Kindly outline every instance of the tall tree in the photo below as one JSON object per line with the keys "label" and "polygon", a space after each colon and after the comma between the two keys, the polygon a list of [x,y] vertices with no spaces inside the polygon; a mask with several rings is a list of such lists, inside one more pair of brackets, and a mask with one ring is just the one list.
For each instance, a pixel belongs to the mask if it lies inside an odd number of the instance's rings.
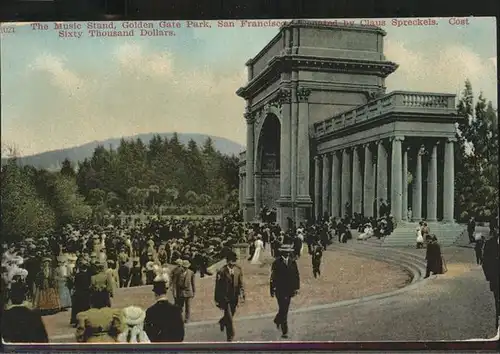
{"label": "tall tree", "polygon": [[71,178],[75,177],[75,170],[74,170],[72,162],[67,158],[62,162],[62,166],[60,172],[63,175]]}
{"label": "tall tree", "polygon": [[27,238],[36,238],[49,233],[56,227],[56,215],[47,203],[37,195],[35,186],[30,178],[24,174],[17,164],[16,159],[12,159],[2,168],[1,177],[2,181],[1,196],[1,217],[2,223],[1,234],[3,241],[18,241]]}
{"label": "tall tree", "polygon": [[473,104],[474,98],[471,83],[467,80],[458,105],[458,113],[465,118],[458,126],[457,132],[458,144],[455,156],[455,208],[455,217],[461,220],[474,216],[485,219],[498,207],[498,137],[497,114],[493,108],[491,102],[487,103],[481,92],[474,108]]}

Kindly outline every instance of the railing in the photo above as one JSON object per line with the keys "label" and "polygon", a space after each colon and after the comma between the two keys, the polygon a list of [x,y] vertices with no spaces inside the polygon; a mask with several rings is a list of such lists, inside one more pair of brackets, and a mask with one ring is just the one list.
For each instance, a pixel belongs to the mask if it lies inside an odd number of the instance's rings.
{"label": "railing", "polygon": [[320,122],[314,124],[315,135],[318,137],[360,122],[366,121],[391,111],[406,111],[410,113],[416,110],[421,111],[434,112],[442,110],[444,114],[455,110],[455,95],[452,94],[395,91],[391,93],[374,100],[366,104],[349,110]]}

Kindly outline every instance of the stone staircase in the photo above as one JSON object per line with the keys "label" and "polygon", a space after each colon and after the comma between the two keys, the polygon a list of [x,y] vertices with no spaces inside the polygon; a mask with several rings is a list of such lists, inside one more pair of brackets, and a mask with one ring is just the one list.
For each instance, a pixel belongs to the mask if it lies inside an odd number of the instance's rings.
{"label": "stone staircase", "polygon": [[[416,245],[416,234],[415,230],[418,224],[415,222],[400,222],[392,234],[381,239],[374,238],[364,241],[357,241],[360,242],[365,242],[374,245],[378,245],[382,247],[410,247],[414,248]],[[441,246],[445,247],[453,245],[466,231],[466,226],[457,223],[449,224],[441,223],[437,222],[433,223],[428,223],[431,233],[436,235]],[[353,234],[353,238],[357,237],[357,234]]]}

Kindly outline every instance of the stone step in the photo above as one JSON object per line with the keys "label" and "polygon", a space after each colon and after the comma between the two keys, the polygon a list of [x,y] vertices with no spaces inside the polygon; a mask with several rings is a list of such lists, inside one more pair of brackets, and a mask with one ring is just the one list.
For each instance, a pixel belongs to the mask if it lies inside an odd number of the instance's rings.
{"label": "stone step", "polygon": [[[415,229],[418,223],[403,223],[398,226],[391,235],[385,237],[382,247],[415,247],[416,241]],[[432,234],[436,234],[436,235],[441,246],[450,246],[456,242],[462,235],[466,228],[464,225],[456,224],[428,223]]]}
{"label": "stone step", "polygon": [[[378,245],[382,247],[396,247],[407,248],[409,247],[414,248],[416,244],[416,237],[415,230],[418,224],[419,223],[410,223],[406,222],[404,223],[400,223],[391,235],[385,237],[380,239],[373,237],[367,240],[356,242],[362,242],[373,245]],[[428,223],[432,234],[436,234],[440,245],[445,247],[453,245],[457,240],[461,239],[466,231],[466,226],[458,224]],[[356,240],[359,234],[356,230],[352,230],[353,238]]]}

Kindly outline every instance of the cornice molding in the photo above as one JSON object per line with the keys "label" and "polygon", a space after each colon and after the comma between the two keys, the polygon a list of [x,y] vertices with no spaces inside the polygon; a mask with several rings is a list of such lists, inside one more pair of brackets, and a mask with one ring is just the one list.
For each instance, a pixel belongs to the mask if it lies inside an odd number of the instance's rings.
{"label": "cornice molding", "polygon": [[[303,69],[327,72],[334,72],[356,74],[364,74],[375,75],[384,78],[393,72],[398,68],[398,64],[388,61],[378,61],[355,59],[326,58],[322,57],[293,55],[280,55],[272,58],[265,69],[259,73],[244,87],[239,88],[235,93],[239,96],[246,99],[253,98],[258,92],[261,87],[266,86],[265,84],[278,73],[287,72]],[[371,94],[376,97],[378,93]]]}

